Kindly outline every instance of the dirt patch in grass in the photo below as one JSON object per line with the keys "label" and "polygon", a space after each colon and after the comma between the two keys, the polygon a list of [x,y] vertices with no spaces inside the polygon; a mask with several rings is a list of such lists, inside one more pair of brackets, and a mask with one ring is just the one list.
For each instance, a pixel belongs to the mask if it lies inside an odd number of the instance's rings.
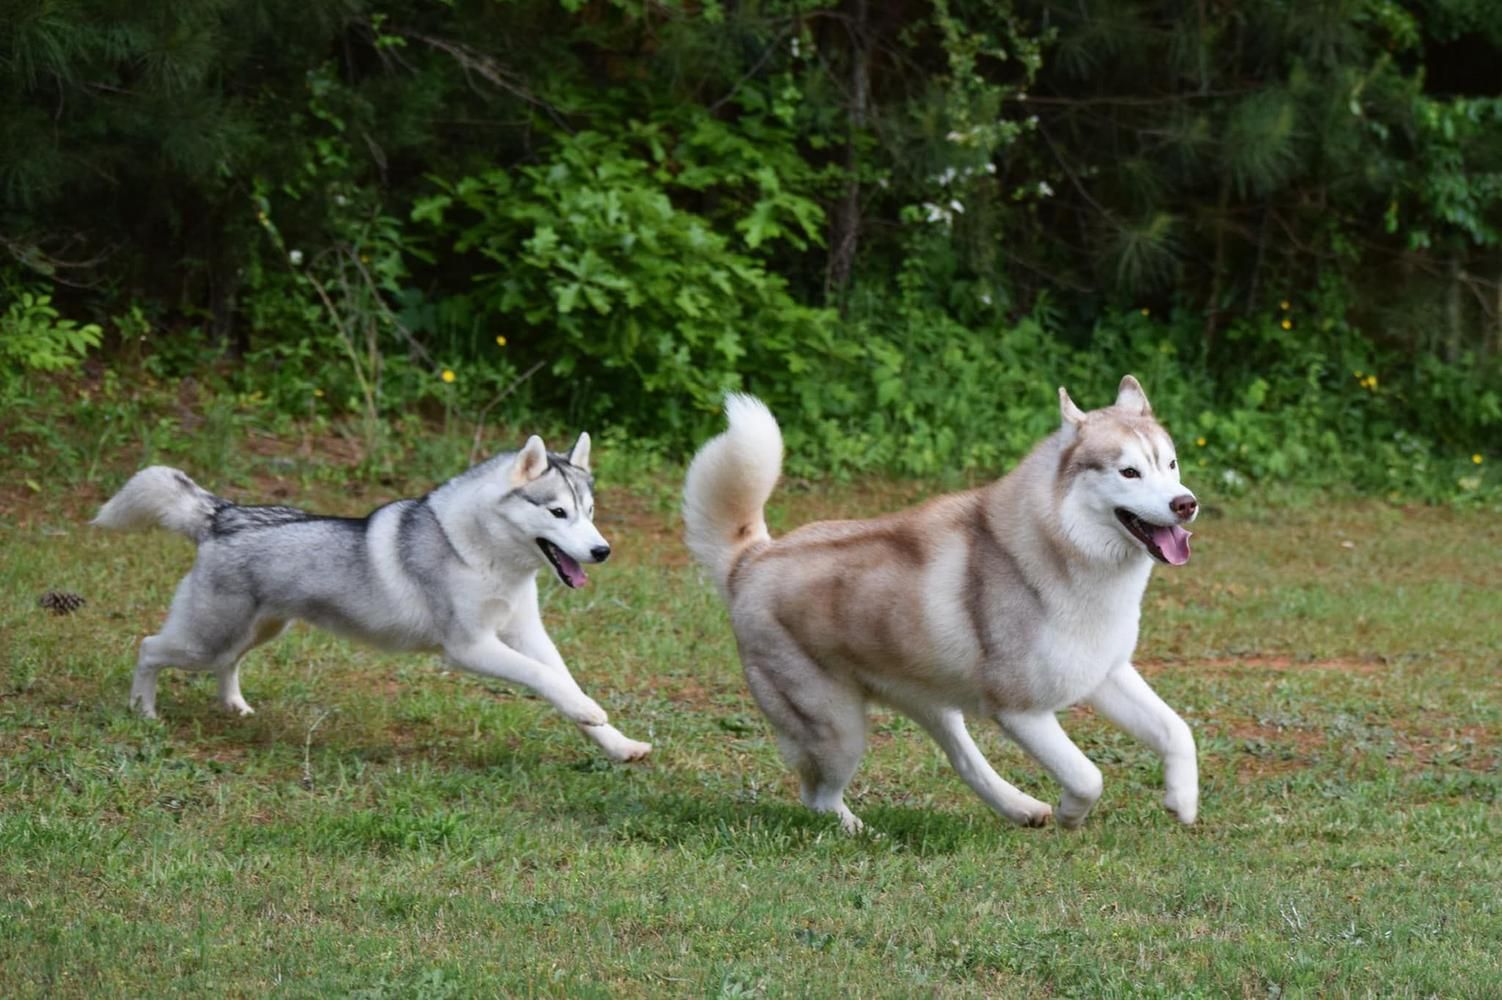
{"label": "dirt patch in grass", "polygon": [[658,694],[679,705],[697,710],[708,711],[721,709],[720,699],[724,696],[722,691],[712,691],[695,678],[682,678],[673,683],[661,681],[656,685]]}
{"label": "dirt patch in grass", "polygon": [[599,504],[596,523],[618,552],[617,558],[626,562],[642,563],[674,568],[685,567],[693,561],[682,540],[682,525],[676,514],[665,514],[651,497],[623,490],[612,490]]}
{"label": "dirt patch in grass", "polygon": [[1325,748],[1327,742],[1323,733],[1314,730],[1293,728],[1249,719],[1224,721],[1215,725],[1215,734],[1240,742],[1233,760],[1236,783],[1242,785],[1281,776],[1310,767]]}
{"label": "dirt patch in grass", "polygon": [[[1234,762],[1237,782],[1242,785],[1311,767],[1323,756],[1338,755],[1342,748],[1332,748],[1330,734],[1322,728],[1280,725],[1261,720],[1241,719],[1215,724],[1214,734],[1240,742]],[[1497,735],[1480,724],[1455,725],[1447,720],[1420,721],[1410,726],[1380,728],[1381,740],[1388,748],[1384,756],[1390,765],[1408,773],[1440,765],[1479,772],[1497,768]]]}
{"label": "dirt patch in grass", "polygon": [[1453,720],[1429,720],[1421,719],[1397,733],[1401,750],[1410,758],[1412,767],[1455,766],[1470,770],[1496,770],[1499,766],[1499,734],[1479,724],[1454,725]]}
{"label": "dirt patch in grass", "polygon": [[1326,743],[1324,735],[1312,729],[1289,726],[1257,720],[1234,720],[1221,724],[1218,728],[1220,735],[1247,742],[1276,745],[1304,755],[1311,755]]}
{"label": "dirt patch in grass", "polygon": [[80,529],[87,528],[87,522],[107,497],[101,489],[89,484],[83,484],[60,495],[40,495],[23,484],[0,484],[0,522],[12,521],[17,528],[30,529],[42,522],[55,522],[60,519],[76,522]]}
{"label": "dirt patch in grass", "polygon": [[306,430],[295,436],[279,436],[253,430],[247,433],[243,445],[244,450],[261,458],[276,459],[296,458],[306,460],[316,457],[320,464],[353,468],[363,461],[366,455],[364,443],[357,438],[346,434],[328,432],[316,433]]}

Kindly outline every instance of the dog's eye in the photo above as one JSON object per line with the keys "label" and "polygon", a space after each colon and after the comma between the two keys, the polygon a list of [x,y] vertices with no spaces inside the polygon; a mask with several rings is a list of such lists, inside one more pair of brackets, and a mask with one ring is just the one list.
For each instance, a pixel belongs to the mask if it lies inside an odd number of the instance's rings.
{"label": "dog's eye", "polygon": [[1132,479],[1140,478],[1140,472],[1134,467],[1127,467],[1120,470],[1120,474],[1125,478]]}
{"label": "dog's eye", "polygon": [[560,507],[555,507],[548,510],[555,518],[562,519],[567,518],[567,513],[565,509]]}
{"label": "dog's eye", "polygon": [[1177,464],[1176,459],[1170,461],[1169,466],[1168,466],[1171,471],[1177,468]]}

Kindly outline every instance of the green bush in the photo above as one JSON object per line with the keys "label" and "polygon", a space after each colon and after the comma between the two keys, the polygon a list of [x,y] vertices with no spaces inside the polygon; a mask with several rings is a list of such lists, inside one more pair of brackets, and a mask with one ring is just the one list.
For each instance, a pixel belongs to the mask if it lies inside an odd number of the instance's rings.
{"label": "green bush", "polygon": [[[685,441],[688,428],[700,428],[726,391],[742,386],[741,371],[772,379],[808,368],[809,354],[834,341],[834,314],[798,303],[783,279],[699,215],[675,205],[662,173],[619,138],[588,131],[558,138],[544,162],[517,170],[492,170],[443,185],[443,193],[419,202],[413,218],[457,232],[455,251],[483,258],[472,295],[477,307],[510,320],[517,337],[551,360],[550,372],[570,393],[590,393],[581,417],[623,421],[673,442]],[[790,232],[777,216],[785,207],[795,229],[807,229],[797,213],[810,210],[779,190],[751,204],[743,231],[749,248]]]}
{"label": "green bush", "polygon": [[59,371],[77,367],[90,349],[100,346],[102,330],[98,324],[80,324],[64,317],[52,303],[52,296],[34,287],[20,289],[0,317],[0,376],[10,377],[23,371]]}

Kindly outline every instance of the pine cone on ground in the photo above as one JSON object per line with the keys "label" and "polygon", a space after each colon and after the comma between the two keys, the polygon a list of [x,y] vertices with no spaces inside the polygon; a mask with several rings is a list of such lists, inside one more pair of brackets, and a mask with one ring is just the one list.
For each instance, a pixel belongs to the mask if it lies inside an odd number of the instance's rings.
{"label": "pine cone on ground", "polygon": [[38,598],[38,606],[60,616],[73,613],[83,606],[86,602],[82,596],[76,593],[65,591],[48,591]]}

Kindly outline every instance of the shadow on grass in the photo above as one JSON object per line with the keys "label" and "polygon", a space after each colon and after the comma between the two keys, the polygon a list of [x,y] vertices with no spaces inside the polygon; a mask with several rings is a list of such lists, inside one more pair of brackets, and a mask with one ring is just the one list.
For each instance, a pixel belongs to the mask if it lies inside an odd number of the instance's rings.
{"label": "shadow on grass", "polygon": [[716,853],[722,851],[760,856],[774,855],[833,842],[852,852],[889,854],[897,850],[923,857],[953,854],[969,846],[992,843],[1009,829],[989,816],[970,817],[920,809],[889,806],[867,806],[860,811],[867,828],[857,837],[844,834],[834,816],[817,814],[798,803],[751,801],[707,791],[693,794],[674,792],[639,797],[627,815],[601,817],[618,840]]}

